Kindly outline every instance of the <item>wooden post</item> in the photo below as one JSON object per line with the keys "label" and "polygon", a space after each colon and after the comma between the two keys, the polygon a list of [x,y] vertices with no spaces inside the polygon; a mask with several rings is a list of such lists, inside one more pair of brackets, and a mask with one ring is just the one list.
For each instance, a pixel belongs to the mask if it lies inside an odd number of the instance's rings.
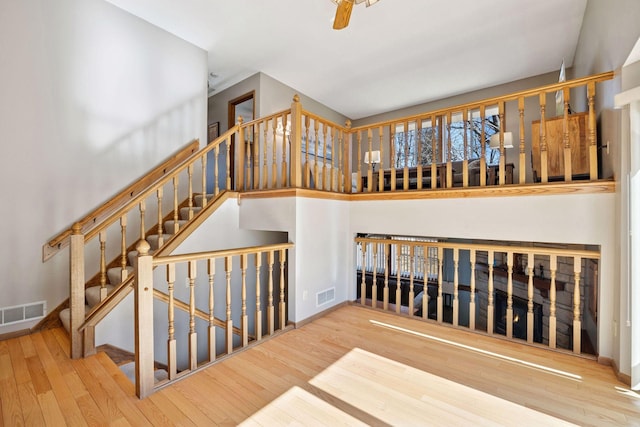
{"label": "wooden post", "polygon": [[415,263],[414,259],[415,253],[415,247],[412,243],[409,248],[410,252],[410,258],[409,262],[410,276],[409,299],[408,303],[409,311],[409,315],[410,317],[414,315],[414,300],[415,296],[414,285],[414,273]]}
{"label": "wooden post", "polygon": [[262,338],[262,314],[261,291],[261,287],[260,272],[262,264],[262,252],[255,253],[256,282],[256,295],[255,330],[254,332],[256,341],[260,341]]}
{"label": "wooden post", "polygon": [[438,279],[437,302],[437,322],[442,324],[443,318],[443,304],[442,306],[443,298],[442,294],[443,280],[443,249],[440,245],[438,248]]}
{"label": "wooden post", "polygon": [[[276,117],[272,121],[272,154],[271,177],[270,186],[267,188],[277,188],[278,182],[277,177],[278,173],[277,162],[277,140],[278,142],[277,133],[277,126],[278,121]],[[286,119],[286,114],[283,114],[282,124],[283,122],[282,141],[281,143],[282,147],[283,160],[286,164],[286,142],[290,135],[286,135],[286,129],[284,126],[284,122]],[[286,167],[283,172],[283,176],[286,175]]]}
{"label": "wooden post", "polygon": [[528,293],[527,314],[527,343],[533,343],[534,325],[534,303],[533,299],[534,295],[534,290],[533,281],[535,265],[534,264],[534,254],[529,252],[528,257],[527,265],[528,283],[528,288],[527,295]]}
{"label": "wooden post", "polygon": [[423,286],[422,309],[422,319],[428,319],[428,307],[429,303],[428,286],[428,247],[423,245]]}
{"label": "wooden post", "polygon": [[506,154],[506,150],[504,146],[504,136],[506,124],[505,115],[505,105],[503,100],[498,103],[499,112],[500,128],[500,143],[499,172],[499,185],[505,185],[505,170],[506,164],[505,160]]}
{"label": "wooden post", "polygon": [[82,335],[78,330],[85,318],[85,298],[84,243],[84,236],[82,233],[82,226],[79,222],[72,225],[72,233],[70,237],[70,252],[69,256],[70,274],[70,340],[71,344],[70,351],[71,358],[75,359],[82,357],[83,346]]}
{"label": "wooden post", "polygon": [[563,126],[563,138],[564,170],[564,178],[565,182],[570,182],[572,179],[572,161],[571,148],[569,134],[569,103],[570,91],[568,87],[563,88],[564,98],[564,103]]}
{"label": "wooden post", "polygon": [[596,140],[596,117],[594,101],[595,97],[595,82],[592,81],[587,84],[588,110],[588,133],[590,176],[590,180],[597,180],[598,178],[597,153]]}
{"label": "wooden post", "polygon": [[163,191],[163,186],[157,188],[157,221],[158,247],[160,247],[164,244],[163,223],[162,225],[163,219],[162,211]]}
{"label": "wooden post", "polygon": [[106,257],[106,230],[104,230],[99,232],[100,252],[100,301],[103,301],[107,296],[107,291],[106,284],[107,280]]}
{"label": "wooden post", "polygon": [[[282,157],[281,166],[281,175],[282,173],[281,181],[282,185],[281,188],[286,188],[290,181],[287,176],[289,171],[287,163],[287,141],[289,141],[289,151],[290,155],[294,155],[293,154],[291,143],[291,139],[290,135],[287,135],[287,114],[283,113],[282,117],[283,129]],[[273,173],[274,175],[272,179],[273,183],[273,187],[276,188],[277,186],[276,165],[275,167],[276,159],[276,155],[274,151],[274,160]]]}
{"label": "wooden post", "polygon": [[[314,189],[321,189],[321,186],[318,185],[318,181],[320,181],[319,176],[318,166],[319,154],[318,155],[319,147],[319,121],[314,119],[314,166],[313,171],[314,169]],[[310,180],[308,183],[309,185],[306,187],[310,187]],[[307,157],[308,155],[308,149],[307,147]]]}
{"label": "wooden post", "polygon": [[273,275],[274,255],[274,251],[270,250],[268,253],[268,294],[267,313],[268,331],[271,336],[274,332],[275,328],[274,323],[274,316],[273,293]]}
{"label": "wooden post", "polygon": [[201,166],[202,172],[201,180],[202,202],[202,208],[206,207],[207,203],[207,166],[207,159],[208,153],[201,156]]}
{"label": "wooden post", "polygon": [[409,168],[408,164],[409,158],[409,150],[408,152],[409,146],[408,142],[409,128],[408,121],[404,121],[404,139],[403,137],[404,144],[404,157],[403,180],[403,190],[409,190]]}
{"label": "wooden post", "polygon": [[576,355],[581,353],[581,331],[580,308],[580,303],[581,299],[580,294],[580,287],[581,261],[581,256],[574,256],[574,281],[573,304],[573,351]]}
{"label": "wooden post", "polygon": [[366,305],[366,254],[367,242],[361,242],[361,254],[362,252],[361,261],[361,284],[360,291],[361,295],[360,300],[361,305]]}
{"label": "wooden post", "polygon": [[305,158],[303,170],[302,186],[305,188],[310,188],[310,174],[309,155],[310,139],[309,135],[311,123],[309,116],[304,116],[304,120],[305,150]]}
{"label": "wooden post", "polygon": [[214,153],[214,194],[216,197],[219,193],[219,158],[220,146],[219,144],[215,146]]}
{"label": "wooden post", "polygon": [[395,139],[394,134],[395,136],[396,127],[393,123],[389,125],[389,134],[390,156],[391,161],[390,180],[390,190],[395,192],[396,188],[396,168],[397,162],[396,164],[397,157],[396,152]]}
{"label": "wooden post", "polygon": [[513,252],[508,250],[507,255],[507,271],[508,275],[507,280],[507,298],[506,321],[506,335],[510,340],[513,336]]}
{"label": "wooden post", "polygon": [[290,144],[290,186],[294,188],[300,188],[302,185],[301,153],[302,141],[302,108],[299,97],[296,93],[293,98],[293,102],[291,105],[291,118],[292,122]]}
{"label": "wooden post", "polygon": [[377,263],[378,247],[378,243],[373,243],[373,255],[372,278],[372,291],[371,293],[372,307],[375,308],[377,307]]}
{"label": "wooden post", "polygon": [[385,243],[384,248],[384,278],[383,301],[383,308],[385,311],[388,310],[389,298],[389,259],[390,245]]}
{"label": "wooden post", "polygon": [[166,278],[168,286],[168,295],[169,299],[168,306],[168,330],[167,353],[167,358],[168,376],[171,381],[177,377],[177,347],[175,336],[175,303],[174,296],[175,274],[175,264],[171,263],[166,265]]}
{"label": "wooden post", "polygon": [[121,272],[121,282],[124,282],[128,276],[128,272],[126,268],[127,264],[127,252],[126,237],[127,217],[125,213],[120,219],[121,231],[121,258],[120,262]]}
{"label": "wooden post", "polygon": [[247,254],[240,254],[241,274],[241,335],[242,347],[246,347],[248,344],[248,319],[246,307],[246,276],[248,256]]}
{"label": "wooden post", "polygon": [[548,152],[546,130],[546,120],[545,116],[546,104],[546,93],[542,92],[539,96],[540,110],[540,155],[541,183],[548,183]]}
{"label": "wooden post", "polygon": [[453,187],[453,181],[452,158],[452,149],[451,130],[451,126],[452,116],[451,111],[448,111],[446,116],[447,124],[446,122],[447,134],[447,152],[446,175],[446,188],[450,188]]}
{"label": "wooden post", "polygon": [[243,191],[245,187],[244,184],[245,164],[246,147],[244,137],[243,117],[239,116],[237,122],[238,129],[235,136],[235,146],[237,154],[235,159],[230,159],[238,166],[236,167],[237,173],[237,178],[235,182],[235,191]]}
{"label": "wooden post", "polygon": [[475,330],[475,315],[476,311],[475,292],[475,274],[476,254],[476,250],[471,248],[470,253],[470,294],[469,317],[469,326],[470,330]]}
{"label": "wooden post", "polygon": [[488,252],[488,293],[487,316],[487,333],[491,335],[494,331],[494,286],[493,281],[494,259],[494,253],[491,249]]}
{"label": "wooden post", "polygon": [[235,159],[231,159],[231,149],[232,139],[230,135],[226,141],[226,168],[225,185],[225,189],[229,191],[232,190],[231,164],[235,164]]}
{"label": "wooden post", "polygon": [[480,140],[482,141],[481,147],[480,168],[480,186],[484,187],[486,184],[487,173],[486,164],[486,144],[484,143],[486,136],[485,127],[486,117],[485,119],[486,109],[485,104],[480,106],[481,130],[481,136]]}
{"label": "wooden post", "polygon": [[142,399],[153,393],[154,383],[154,378],[153,305],[153,258],[149,254],[150,246],[144,239],[137,243],[138,258],[136,265],[136,274],[134,282],[135,340],[135,361],[136,395]]}
{"label": "wooden post", "polygon": [[231,307],[231,285],[232,263],[232,257],[228,255],[225,259],[226,290],[226,317],[225,340],[225,345],[227,356],[233,352],[233,325]]}
{"label": "wooden post", "polygon": [[417,188],[422,190],[423,172],[423,162],[424,162],[422,154],[422,119],[420,118],[416,120],[416,137],[417,159]]}
{"label": "wooden post", "polygon": [[372,192],[374,187],[373,186],[373,164],[371,160],[372,146],[373,146],[372,141],[372,130],[370,127],[367,132],[368,146],[369,155],[368,153],[369,163],[367,171],[367,178],[368,176],[367,184],[368,188],[367,189],[368,192]]}
{"label": "wooden post", "polygon": [[453,248],[454,277],[454,284],[453,307],[453,318],[452,322],[454,326],[458,326],[459,320],[459,284],[459,248]]}
{"label": "wooden post", "polygon": [[208,357],[209,361],[214,361],[217,355],[216,348],[216,334],[215,323],[214,308],[215,300],[214,296],[215,294],[214,290],[215,268],[215,258],[211,258],[207,260],[207,264],[209,284],[209,316],[208,339]]}
{"label": "wooden post", "polygon": [[197,334],[195,326],[195,313],[196,309],[195,304],[195,285],[197,270],[197,261],[189,261],[188,266],[189,294],[189,369],[192,370],[196,370],[198,365],[197,358]]}
{"label": "wooden post", "polygon": [[179,230],[179,197],[178,193],[179,185],[179,176],[175,175],[172,180],[173,184],[173,217],[174,225],[173,234],[177,234]]}
{"label": "wooden post", "polygon": [[398,315],[401,311],[401,262],[402,244],[396,244],[396,281],[395,304],[395,310]]}
{"label": "wooden post", "polygon": [[557,255],[550,255],[550,289],[549,296],[550,304],[549,327],[549,348],[556,348],[556,283],[557,261]]}
{"label": "wooden post", "polygon": [[468,137],[468,116],[469,114],[467,109],[463,109],[462,113],[463,119],[463,145],[464,149],[463,158],[463,187],[468,187],[469,185],[468,157],[468,144],[469,146]]}
{"label": "wooden post", "polygon": [[519,137],[520,141],[519,150],[519,183],[523,185],[526,181],[526,161],[525,138],[525,132],[524,109],[524,97],[518,97],[519,123]]}
{"label": "wooden post", "polygon": [[[194,214],[193,209],[194,206],[193,201],[193,164],[189,164],[187,168],[188,180],[188,195],[187,199],[188,209],[188,219],[191,220]],[[176,209],[176,212],[174,214],[174,220],[177,218],[179,221],[179,209]],[[178,229],[178,223],[176,219],[176,233]],[[203,195],[203,197],[206,197],[206,191]]]}
{"label": "wooden post", "polygon": [[357,157],[357,175],[356,182],[357,192],[359,193],[363,192],[362,183],[362,167],[361,136],[361,131],[357,131],[356,136],[357,145],[356,149]]}
{"label": "wooden post", "polygon": [[[260,123],[256,122],[253,126],[253,185],[252,189],[257,190],[260,186]],[[266,139],[263,144],[266,148]]]}
{"label": "wooden post", "polygon": [[[439,131],[438,133],[437,118],[435,115],[431,115],[432,137],[432,155],[430,160],[431,162],[431,188],[436,190],[437,186],[437,182],[438,172],[437,165],[439,161],[437,157],[437,148],[442,146],[438,142],[441,133]],[[444,182],[441,182],[439,186],[444,187]],[[438,139],[436,136],[436,132],[438,135]]]}
{"label": "wooden post", "polygon": [[279,306],[280,328],[282,330],[286,327],[286,316],[285,289],[285,269],[287,254],[286,249],[280,249],[280,274],[279,283],[280,287],[279,300]]}
{"label": "wooden post", "polygon": [[342,141],[343,148],[342,152],[343,158],[344,178],[344,193],[352,193],[352,170],[351,157],[352,137],[351,126],[352,124],[350,120],[346,120],[345,125],[346,129],[343,134],[343,143]]}

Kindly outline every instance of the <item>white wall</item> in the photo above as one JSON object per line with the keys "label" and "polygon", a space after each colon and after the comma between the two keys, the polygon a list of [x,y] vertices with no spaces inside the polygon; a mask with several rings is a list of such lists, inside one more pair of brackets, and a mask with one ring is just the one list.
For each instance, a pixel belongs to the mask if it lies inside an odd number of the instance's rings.
{"label": "white wall", "polygon": [[[5,273],[0,286],[0,306],[9,306],[45,299],[51,310],[68,297],[68,268],[66,250],[43,265],[41,258],[42,245],[150,169],[192,138],[206,139],[206,52],[102,0],[25,0],[0,2],[0,141],[4,159],[0,177],[3,184],[0,190],[3,244],[0,249],[0,269]],[[25,322],[12,328],[19,329],[32,326]],[[9,328],[0,328],[0,333],[9,332]]]}

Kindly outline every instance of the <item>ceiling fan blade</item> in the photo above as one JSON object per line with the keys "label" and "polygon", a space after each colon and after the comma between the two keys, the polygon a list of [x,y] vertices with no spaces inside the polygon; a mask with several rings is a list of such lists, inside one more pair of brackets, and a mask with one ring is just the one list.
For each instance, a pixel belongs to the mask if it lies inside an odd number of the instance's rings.
{"label": "ceiling fan blade", "polygon": [[338,4],[333,26],[333,29],[339,30],[344,28],[348,26],[350,18],[354,3],[354,0],[343,0]]}

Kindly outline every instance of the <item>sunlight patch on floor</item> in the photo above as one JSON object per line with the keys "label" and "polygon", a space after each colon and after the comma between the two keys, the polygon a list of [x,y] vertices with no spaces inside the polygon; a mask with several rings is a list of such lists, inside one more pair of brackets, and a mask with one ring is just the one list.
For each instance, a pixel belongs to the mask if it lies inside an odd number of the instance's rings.
{"label": "sunlight patch on floor", "polygon": [[453,346],[478,353],[487,356],[503,360],[562,377],[576,381],[581,381],[582,377],[579,375],[538,364],[493,352],[463,344],[408,329],[393,325],[373,320],[369,320],[373,325],[406,333]]}
{"label": "sunlight patch on floor", "polygon": [[299,387],[295,386],[244,421],[240,426],[268,426],[291,425],[320,426],[336,425],[361,426],[367,426],[355,418]]}
{"label": "sunlight patch on floor", "polygon": [[352,350],[308,382],[342,401],[386,423],[394,425],[495,425],[570,426],[575,425],[553,417],[474,389],[366,351],[357,348]]}

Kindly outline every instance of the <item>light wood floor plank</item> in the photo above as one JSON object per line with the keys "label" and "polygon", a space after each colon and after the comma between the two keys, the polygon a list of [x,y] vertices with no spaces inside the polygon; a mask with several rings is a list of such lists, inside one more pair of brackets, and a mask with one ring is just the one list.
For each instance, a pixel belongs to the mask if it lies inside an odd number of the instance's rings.
{"label": "light wood floor plank", "polygon": [[564,421],[585,426],[611,426],[640,425],[640,396],[618,381],[610,368],[589,360],[480,335],[355,306],[347,306],[334,311],[315,321],[262,343],[158,391],[142,402],[135,397],[133,385],[104,353],[78,360],[68,360],[68,338],[61,329],[16,338],[0,343],[0,419],[4,425],[59,425],[85,422],[89,425],[255,425],[270,426],[288,424],[311,425],[488,425],[562,425]]}

